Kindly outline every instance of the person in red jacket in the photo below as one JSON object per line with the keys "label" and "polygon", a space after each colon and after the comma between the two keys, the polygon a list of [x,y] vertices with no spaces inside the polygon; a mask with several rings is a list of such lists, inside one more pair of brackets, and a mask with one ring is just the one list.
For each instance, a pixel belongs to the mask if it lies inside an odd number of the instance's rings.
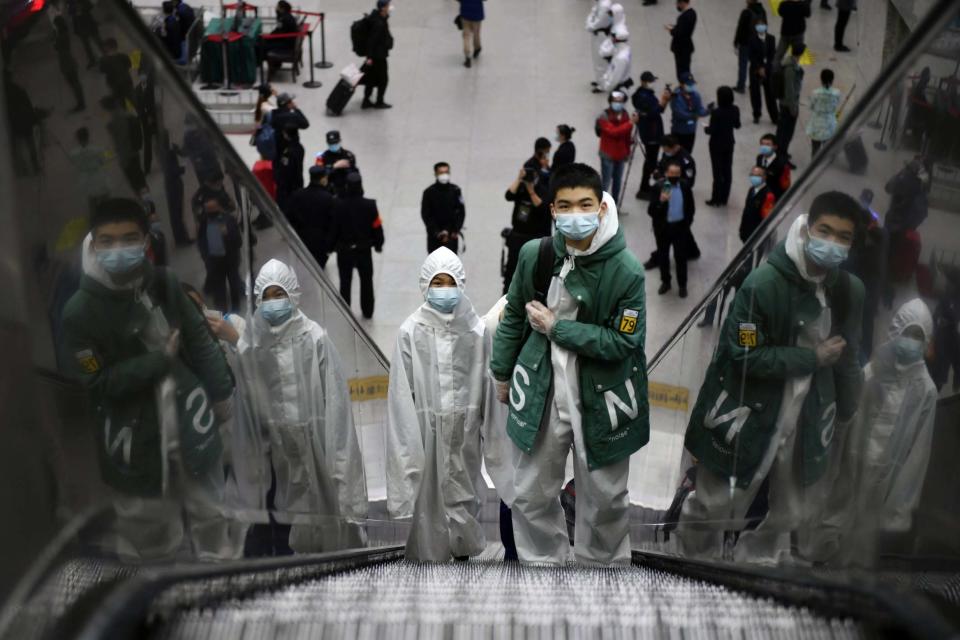
{"label": "person in red jacket", "polygon": [[601,177],[603,190],[609,193],[618,203],[625,164],[630,153],[633,134],[633,124],[626,108],[627,95],[620,91],[613,91],[608,98],[609,107],[597,118],[595,128],[600,140],[599,152],[601,165]]}
{"label": "person in red jacket", "polygon": [[251,171],[263,186],[272,199],[276,200],[277,189],[274,177],[272,161],[266,158],[261,155],[260,159],[254,163]]}

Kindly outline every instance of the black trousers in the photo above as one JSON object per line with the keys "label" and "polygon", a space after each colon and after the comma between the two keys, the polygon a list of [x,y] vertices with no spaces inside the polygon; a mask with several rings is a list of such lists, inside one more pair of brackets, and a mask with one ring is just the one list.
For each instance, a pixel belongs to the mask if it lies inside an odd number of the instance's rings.
{"label": "black trousers", "polygon": [[686,222],[671,223],[667,222],[655,223],[655,233],[661,278],[661,282],[665,284],[671,284],[671,273],[669,261],[671,246],[673,249],[674,259],[678,284],[681,288],[685,288],[687,283],[687,262],[689,226]]}
{"label": "black trousers", "polygon": [[427,236],[427,253],[429,254],[441,247],[445,247],[456,254],[459,252],[459,237],[450,239],[446,242],[441,242],[435,237]]}
{"label": "black trousers", "polygon": [[[241,298],[243,290],[243,284],[239,271],[240,263],[239,256],[208,256],[205,261],[206,269],[206,277],[204,287],[204,292],[212,296],[216,309],[233,312],[239,311]],[[227,301],[227,289],[229,285],[229,307]]]}
{"label": "black trousers", "polygon": [[365,318],[371,318],[374,312],[375,300],[373,285],[373,268],[371,248],[367,247],[342,248],[337,251],[337,260],[340,282],[340,294],[348,306],[351,304],[351,292],[353,269],[357,270],[360,282],[361,310]]}
{"label": "black trousers", "polygon": [[678,81],[682,73],[690,71],[691,66],[692,52],[674,52],[676,72]]}
{"label": "black trousers", "polygon": [[283,211],[287,199],[290,195],[304,186],[303,170],[304,158],[304,148],[299,143],[287,148],[286,153],[274,160],[274,178],[276,185],[276,202]]}
{"label": "black trousers", "polygon": [[267,557],[293,555],[294,551],[289,547],[289,536],[292,526],[288,524],[277,523],[272,513],[276,510],[275,502],[276,488],[276,475],[271,461],[271,484],[266,495],[266,507],[268,511],[268,523],[256,523],[249,528],[245,539],[244,552],[244,557]]}
{"label": "black trousers", "polygon": [[506,243],[507,257],[505,266],[503,268],[503,294],[507,293],[513,278],[518,263],[519,253],[523,245],[535,237],[522,234],[512,234],[506,238]]}
{"label": "black trousers", "polygon": [[65,81],[70,88],[74,98],[75,102],[74,108],[80,109],[86,107],[85,96],[74,62],[73,69],[62,69]]}
{"label": "black trousers", "polygon": [[726,204],[729,198],[732,182],[732,167],[734,147],[723,147],[711,144],[709,147],[713,176],[713,184],[711,202],[717,203]]}
{"label": "black trousers", "polygon": [[837,47],[843,46],[843,42],[846,30],[849,20],[851,14],[851,10],[838,10],[835,26],[834,35],[834,46]]}
{"label": "black trousers", "polygon": [[383,102],[385,93],[389,81],[388,66],[387,58],[374,58],[372,64],[367,66],[362,69],[365,75],[363,81],[365,85],[364,94],[364,101],[369,102],[374,89],[378,89],[378,93],[377,102]]}
{"label": "black trousers", "polygon": [[651,176],[656,169],[658,160],[660,147],[659,143],[644,143],[643,147],[645,155],[639,191],[644,192],[649,192],[652,188],[650,181]]}
{"label": "black trousers", "polygon": [[789,147],[794,136],[797,120],[797,116],[793,115],[787,108],[780,111],[776,134],[779,151],[789,157]]}
{"label": "black trousers", "polygon": [[765,78],[761,78],[755,70],[751,70],[749,80],[749,88],[753,117],[758,120],[762,115],[761,90],[763,94],[763,98],[766,103],[767,111],[772,122],[777,123],[779,118],[779,112],[777,103],[775,98],[769,72]]}
{"label": "black trousers", "polygon": [[139,150],[132,155],[120,159],[120,163],[121,169],[128,181],[133,191],[137,194],[146,187],[146,182],[141,165]]}
{"label": "black trousers", "polygon": [[678,140],[682,147],[692,154],[696,138],[696,131],[688,134],[684,133],[683,134],[674,132],[672,133]]}

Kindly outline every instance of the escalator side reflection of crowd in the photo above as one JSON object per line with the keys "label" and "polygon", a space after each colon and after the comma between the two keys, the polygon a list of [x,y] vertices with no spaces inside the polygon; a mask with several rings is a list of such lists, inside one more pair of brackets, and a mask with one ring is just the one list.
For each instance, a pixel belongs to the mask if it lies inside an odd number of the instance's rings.
{"label": "escalator side reflection of crowd", "polygon": [[[82,92],[95,96],[81,125],[67,113],[38,107],[55,99],[32,81],[29,69],[60,64],[35,33],[59,28],[36,20],[10,51],[5,83],[9,119],[30,115],[29,137],[12,131],[17,204],[40,265],[36,285],[49,302],[49,327],[38,327],[56,355],[38,363],[62,371],[84,387],[93,407],[87,426],[96,445],[101,486],[66,510],[103,498],[114,509],[114,525],[87,539],[98,552],[127,561],[208,560],[326,551],[378,544],[377,520],[398,520],[411,559],[464,561],[484,550],[481,508],[488,498],[482,462],[502,502],[500,526],[508,556],[539,563],[628,564],[632,542],[690,556],[767,563],[877,564],[889,533],[905,534],[922,554],[923,494],[948,469],[927,469],[936,439],[956,443],[936,428],[938,398],[960,385],[956,201],[930,202],[931,187],[955,161],[955,130],[906,109],[891,153],[870,155],[870,167],[855,174],[841,157],[846,145],[875,136],[862,126],[868,106],[823,153],[812,177],[785,195],[776,218],[746,239],[751,252],[714,306],[709,323],[686,334],[658,366],[672,382],[694,391],[690,412],[668,418],[647,403],[644,267],[626,248],[615,205],[592,168],[577,163],[557,170],[548,195],[557,231],[548,242],[533,241],[517,253],[517,274],[503,300],[482,317],[467,295],[468,276],[456,254],[442,247],[430,254],[419,275],[424,301],[402,326],[389,373],[319,269],[285,220],[182,88],[122,12],[93,13],[127,38],[104,38],[99,69],[81,75]],[[645,472],[638,455],[670,457],[669,492],[681,487],[671,508],[656,503],[656,526],[630,529],[632,475]],[[575,528],[570,540],[559,501],[572,447],[576,480]],[[683,205],[661,193],[666,224],[683,224]],[[916,68],[939,69],[939,59],[917,50]],[[903,101],[893,89],[868,107]],[[889,193],[885,218],[871,209]],[[45,188],[53,175],[64,176],[57,190]],[[666,175],[679,178],[683,167],[671,164]],[[184,208],[188,184],[196,189]]]}

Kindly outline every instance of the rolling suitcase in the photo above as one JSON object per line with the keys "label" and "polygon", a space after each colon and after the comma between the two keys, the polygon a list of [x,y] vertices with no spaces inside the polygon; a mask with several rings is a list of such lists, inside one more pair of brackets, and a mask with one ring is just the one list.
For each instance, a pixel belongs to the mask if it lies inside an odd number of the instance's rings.
{"label": "rolling suitcase", "polygon": [[326,102],[326,106],[329,114],[338,116],[341,115],[343,110],[353,95],[356,87],[345,79],[341,78],[334,87]]}
{"label": "rolling suitcase", "polygon": [[843,149],[851,172],[858,175],[862,175],[866,173],[867,166],[869,161],[865,147],[861,138],[857,136],[844,144]]}

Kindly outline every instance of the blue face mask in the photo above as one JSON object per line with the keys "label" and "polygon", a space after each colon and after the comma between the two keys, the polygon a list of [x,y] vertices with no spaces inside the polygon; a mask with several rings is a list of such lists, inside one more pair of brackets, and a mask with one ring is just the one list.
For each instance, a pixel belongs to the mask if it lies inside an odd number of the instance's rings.
{"label": "blue face mask", "polygon": [[342,146],[338,143],[334,144],[332,144],[328,146],[329,150],[332,152],[336,153],[340,151]]}
{"label": "blue face mask", "polygon": [[263,300],[259,308],[264,319],[272,326],[277,326],[283,323],[291,317],[293,309],[292,301],[288,298],[278,298],[280,299]]}
{"label": "blue face mask", "polygon": [[693,83],[688,83],[684,85],[686,89],[688,92],[692,92],[695,90],[695,86],[697,86]]}
{"label": "blue face mask", "polygon": [[143,245],[137,245],[96,251],[96,257],[98,262],[107,273],[115,275],[128,273],[142,264],[145,258],[145,249]]}
{"label": "blue face mask", "polygon": [[903,365],[911,364],[919,361],[923,358],[924,352],[924,343],[918,339],[901,335],[896,338],[894,342],[894,348],[895,356],[898,362]]}
{"label": "blue face mask", "polygon": [[766,156],[770,155],[773,151],[772,147],[769,145],[760,145],[759,150],[759,151],[761,155]]}
{"label": "blue face mask", "polygon": [[762,185],[764,181],[764,179],[762,176],[752,175],[748,177],[750,182],[753,187],[758,187]]}
{"label": "blue face mask", "polygon": [[755,26],[755,29],[757,33],[762,35],[766,33],[767,31],[767,25],[763,24],[759,24]]}
{"label": "blue face mask", "polygon": [[427,294],[427,301],[430,306],[441,313],[448,314],[453,312],[458,305],[461,295],[460,291],[458,287],[429,287]]}
{"label": "blue face mask", "polygon": [[805,250],[807,255],[814,263],[823,268],[830,269],[836,268],[847,259],[850,248],[828,240],[826,240],[809,235]]}
{"label": "blue face mask", "polygon": [[573,240],[582,240],[595,233],[599,226],[599,212],[591,213],[579,213],[557,214],[556,219],[556,227],[559,233],[566,238]]}
{"label": "blue face mask", "polygon": [[618,112],[623,111],[624,107],[624,104],[620,102],[613,102],[610,106],[614,111]]}

